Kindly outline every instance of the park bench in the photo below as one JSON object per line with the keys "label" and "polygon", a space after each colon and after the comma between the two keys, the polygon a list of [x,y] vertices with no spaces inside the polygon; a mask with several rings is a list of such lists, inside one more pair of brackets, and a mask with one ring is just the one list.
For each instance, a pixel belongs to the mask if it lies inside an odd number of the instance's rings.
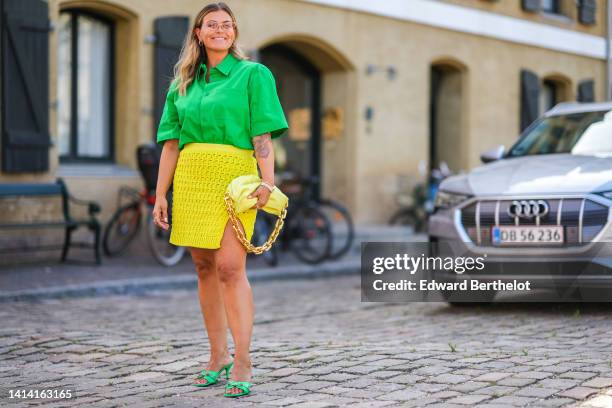
{"label": "park bench", "polygon": [[[101,226],[95,215],[101,211],[100,205],[95,202],[80,200],[71,196],[63,180],[58,178],[56,183],[43,184],[39,183],[12,183],[0,184],[0,200],[4,201],[9,198],[19,198],[23,197],[34,198],[61,197],[61,214],[57,214],[57,217],[37,217],[37,213],[31,216],[25,208],[24,212],[28,215],[27,220],[11,221],[4,219],[0,222],[0,230],[33,229],[52,229],[63,228],[65,232],[63,245],[27,246],[16,248],[0,248],[0,253],[12,253],[18,251],[27,251],[37,249],[62,249],[61,261],[65,263],[70,247],[84,247],[93,249],[96,263],[101,264],[99,246]],[[80,227],[86,227],[94,234],[93,243],[72,242],[72,233]],[[75,217],[71,214],[71,204],[74,204],[87,207],[87,216]],[[0,210],[4,207],[0,201]],[[6,214],[6,206],[2,212]]]}

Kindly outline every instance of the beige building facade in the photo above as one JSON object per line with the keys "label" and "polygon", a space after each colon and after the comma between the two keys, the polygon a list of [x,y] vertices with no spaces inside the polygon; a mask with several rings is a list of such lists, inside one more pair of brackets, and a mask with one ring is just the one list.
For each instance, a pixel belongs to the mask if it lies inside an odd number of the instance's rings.
{"label": "beige building facade", "polygon": [[[445,160],[454,171],[465,171],[479,164],[480,153],[500,144],[508,146],[517,140],[525,121],[557,102],[580,99],[600,101],[606,99],[608,16],[607,1],[597,1],[594,10],[581,9],[574,1],[540,2],[531,10],[520,1],[452,0],[369,1],[317,0],[228,0],[238,19],[240,33],[239,43],[246,52],[270,66],[278,80],[279,93],[291,126],[284,145],[278,145],[283,168],[292,168],[292,159],[302,162],[297,173],[321,175],[321,195],[345,202],[358,224],[385,222],[396,207],[397,179],[406,178],[415,184],[425,179],[427,170]],[[159,17],[186,16],[191,21],[206,2],[191,0],[48,0],[49,14],[54,28],[50,33],[50,164],[47,172],[15,174],[0,173],[0,182],[50,181],[62,176],[76,196],[101,202],[105,221],[112,214],[120,185],[141,186],[134,153],[139,144],[152,141],[155,135],[154,94],[155,22]],[[64,160],[59,157],[73,149],[66,144],[67,124],[74,123],[66,114],[65,66],[67,57],[62,50],[61,28],[70,13],[83,16],[83,23],[100,18],[113,32],[107,37],[111,90],[104,98],[109,104],[109,130],[94,120],[90,124],[92,134],[113,138],[102,145],[89,142],[86,134],[79,134],[78,145],[104,152],[105,160],[79,160],[78,153]],[[91,52],[84,47],[76,57],[85,59]],[[321,123],[313,125],[313,117],[322,117]],[[96,50],[96,39],[88,45]]]}

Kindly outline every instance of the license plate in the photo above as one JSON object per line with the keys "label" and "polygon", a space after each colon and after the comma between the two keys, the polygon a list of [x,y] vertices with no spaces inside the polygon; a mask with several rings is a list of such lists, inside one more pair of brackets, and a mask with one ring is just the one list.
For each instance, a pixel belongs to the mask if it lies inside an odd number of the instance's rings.
{"label": "license plate", "polygon": [[495,245],[518,244],[562,244],[564,241],[564,231],[563,226],[506,226],[502,227],[492,227],[492,243]]}

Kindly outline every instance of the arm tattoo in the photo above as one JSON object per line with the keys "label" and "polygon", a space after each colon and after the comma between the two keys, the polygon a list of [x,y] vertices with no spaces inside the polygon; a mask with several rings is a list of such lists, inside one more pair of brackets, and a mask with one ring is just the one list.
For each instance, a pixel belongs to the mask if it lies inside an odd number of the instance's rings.
{"label": "arm tattoo", "polygon": [[258,136],[253,139],[256,157],[265,158],[269,156],[271,150],[270,147],[270,140],[271,142],[270,133]]}

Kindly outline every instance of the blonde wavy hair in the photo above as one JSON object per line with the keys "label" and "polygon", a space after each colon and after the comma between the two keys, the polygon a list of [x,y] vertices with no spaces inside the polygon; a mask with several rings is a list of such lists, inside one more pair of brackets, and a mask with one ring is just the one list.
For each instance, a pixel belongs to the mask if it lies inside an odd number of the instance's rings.
{"label": "blonde wavy hair", "polygon": [[187,87],[194,81],[196,71],[201,63],[207,63],[207,55],[204,45],[200,45],[197,37],[195,33],[195,28],[201,28],[203,23],[204,17],[211,12],[220,11],[224,11],[229,14],[234,24],[235,39],[229,51],[232,55],[238,59],[248,59],[240,48],[237,43],[239,32],[235,16],[227,4],[223,2],[215,2],[207,5],[198,13],[195,19],[191,30],[186,35],[180,54],[178,62],[174,65],[174,77],[172,82],[175,83],[180,95],[185,95]]}

